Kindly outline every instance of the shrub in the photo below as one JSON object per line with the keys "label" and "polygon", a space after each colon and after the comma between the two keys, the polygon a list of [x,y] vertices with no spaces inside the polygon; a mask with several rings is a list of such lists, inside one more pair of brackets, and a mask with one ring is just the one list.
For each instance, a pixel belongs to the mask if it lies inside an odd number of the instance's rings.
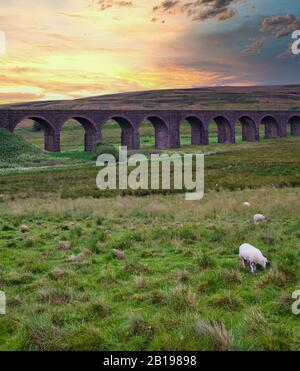
{"label": "shrub", "polygon": [[242,282],[242,278],[240,272],[236,270],[232,270],[222,269],[218,271],[217,272],[218,281],[219,280],[221,281],[226,285],[240,284]]}
{"label": "shrub", "polygon": [[82,324],[78,326],[73,326],[65,330],[64,337],[65,344],[62,350],[75,351],[108,351],[108,346],[106,342],[102,336],[100,329],[96,327],[90,325]]}
{"label": "shrub", "polygon": [[107,246],[110,249],[125,250],[130,248],[132,243],[131,242],[130,236],[126,234],[121,235],[115,236],[108,241]]}
{"label": "shrub", "polygon": [[113,249],[112,252],[113,257],[114,257],[121,260],[124,259],[125,259],[125,253],[123,251],[115,249]]}
{"label": "shrub", "polygon": [[137,276],[135,277],[134,278],[134,284],[136,289],[141,289],[145,288],[146,284],[145,279],[141,276]]}
{"label": "shrub", "polygon": [[125,330],[128,335],[132,336],[143,335],[148,337],[153,335],[153,327],[144,319],[142,315],[141,315],[134,314],[129,317],[127,322],[125,326]]}
{"label": "shrub", "polygon": [[152,291],[149,296],[150,303],[154,305],[156,304],[160,304],[164,302],[166,298],[166,296],[164,292],[160,290],[154,290],[156,291]]}
{"label": "shrub", "polygon": [[179,283],[184,283],[188,281],[189,277],[189,273],[185,270],[178,270],[174,272],[174,279]]}
{"label": "shrub", "polygon": [[268,330],[268,324],[266,319],[263,314],[259,309],[253,308],[249,310],[245,316],[245,324],[247,332],[255,334],[259,334]]}
{"label": "shrub", "polygon": [[287,276],[283,271],[276,267],[274,268],[272,268],[267,274],[262,277],[259,283],[259,287],[264,287],[271,284],[277,286],[277,287],[281,287],[287,284],[289,280]]}
{"label": "shrub", "polygon": [[99,299],[95,301],[90,304],[90,309],[92,313],[102,318],[107,316],[111,314],[111,309],[107,302],[102,298]]}
{"label": "shrub", "polygon": [[51,324],[47,323],[39,318],[37,319],[35,318],[31,320],[28,320],[22,324],[21,331],[22,335],[21,339],[20,350],[39,351],[51,351],[59,349],[61,342],[61,333],[59,329]]}
{"label": "shrub", "polygon": [[64,291],[61,289],[52,289],[54,288],[46,290],[43,289],[38,291],[38,295],[41,301],[48,303],[50,305],[62,305],[69,304],[72,300],[72,295],[68,292]]}
{"label": "shrub", "polygon": [[211,256],[207,254],[202,254],[196,258],[196,262],[198,267],[200,270],[204,269],[211,268],[215,267],[217,264],[215,259]]}
{"label": "shrub", "polygon": [[187,243],[191,243],[191,244],[197,241],[198,237],[193,227],[184,226],[175,231],[177,232],[175,233],[179,238]]}
{"label": "shrub", "polygon": [[171,308],[177,311],[184,311],[190,308],[194,309],[197,305],[197,297],[195,293],[189,288],[184,287],[184,286],[180,284],[173,288],[172,288],[170,292],[168,293],[167,300],[168,303]]}
{"label": "shrub", "polygon": [[200,338],[205,337],[208,342],[209,350],[216,351],[228,351],[232,350],[233,346],[233,337],[231,333],[227,331],[224,324],[221,322],[211,322],[213,323],[206,322],[200,319],[196,319],[194,326],[194,331],[196,335]]}
{"label": "shrub", "polygon": [[212,306],[216,307],[223,308],[226,310],[235,310],[240,307],[240,303],[238,299],[229,292],[230,293],[218,294],[216,295],[211,298],[210,303]]}
{"label": "shrub", "polygon": [[93,151],[95,155],[94,158],[95,161],[98,157],[99,156],[103,154],[110,154],[114,156],[117,162],[119,159],[119,153],[117,149],[114,146],[101,143],[101,141],[94,146],[94,150]]}

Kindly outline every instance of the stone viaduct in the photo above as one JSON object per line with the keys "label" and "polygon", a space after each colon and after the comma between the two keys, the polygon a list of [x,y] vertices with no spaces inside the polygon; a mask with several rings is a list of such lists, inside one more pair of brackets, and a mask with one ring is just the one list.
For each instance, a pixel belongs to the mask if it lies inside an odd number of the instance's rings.
{"label": "stone viaduct", "polygon": [[39,123],[44,130],[45,144],[45,150],[60,152],[60,130],[69,119],[76,119],[83,127],[85,131],[85,151],[91,151],[95,143],[102,138],[102,128],[108,121],[113,120],[120,126],[121,130],[120,144],[125,145],[130,149],[139,149],[140,145],[139,127],[146,119],[154,126],[155,140],[155,146],[159,149],[176,148],[180,147],[180,126],[183,120],[188,121],[191,127],[191,142],[195,145],[204,145],[209,144],[209,128],[212,121],[216,123],[218,131],[218,143],[236,143],[236,126],[239,121],[242,127],[242,137],[244,141],[255,141],[259,140],[260,131],[263,130],[266,138],[284,137],[289,134],[300,136],[300,111],[283,111],[278,110],[264,111],[241,110],[237,111],[217,110],[212,111],[206,110],[89,110],[80,109],[76,110],[26,109],[0,109],[0,127],[12,132],[20,122],[26,119],[31,119]]}

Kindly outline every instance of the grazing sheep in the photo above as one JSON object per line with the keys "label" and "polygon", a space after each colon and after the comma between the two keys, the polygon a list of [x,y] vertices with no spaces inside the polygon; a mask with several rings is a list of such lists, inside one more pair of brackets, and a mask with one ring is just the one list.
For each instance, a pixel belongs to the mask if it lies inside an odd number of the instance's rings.
{"label": "grazing sheep", "polygon": [[267,219],[264,215],[260,214],[256,214],[255,216],[254,214],[253,220],[254,224],[258,224],[258,223],[266,221]]}
{"label": "grazing sheep", "polygon": [[247,243],[244,244],[239,247],[239,253],[241,260],[242,267],[245,268],[248,261],[250,264],[251,271],[253,274],[256,270],[256,266],[257,264],[266,269],[267,266],[269,262],[268,261],[263,255],[261,251],[253,246]]}
{"label": "grazing sheep", "polygon": [[20,230],[22,234],[23,233],[29,232],[29,227],[27,225],[23,224],[20,226]]}
{"label": "grazing sheep", "polygon": [[244,207],[249,208],[250,208],[251,204],[248,202],[244,202],[243,205]]}

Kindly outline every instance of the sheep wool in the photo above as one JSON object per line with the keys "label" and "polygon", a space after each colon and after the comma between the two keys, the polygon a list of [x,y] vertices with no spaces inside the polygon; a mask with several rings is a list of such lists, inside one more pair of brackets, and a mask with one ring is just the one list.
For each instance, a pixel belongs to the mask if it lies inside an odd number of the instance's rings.
{"label": "sheep wool", "polygon": [[254,273],[256,270],[256,265],[259,265],[265,269],[267,265],[268,261],[268,259],[264,257],[261,251],[252,245],[247,243],[244,244],[239,247],[239,253],[241,260],[241,261],[243,268],[245,268],[247,262],[250,263],[251,272]]}
{"label": "sheep wool", "polygon": [[266,217],[264,215],[260,214],[255,214],[253,218],[254,224],[258,224],[258,223],[266,221]]}

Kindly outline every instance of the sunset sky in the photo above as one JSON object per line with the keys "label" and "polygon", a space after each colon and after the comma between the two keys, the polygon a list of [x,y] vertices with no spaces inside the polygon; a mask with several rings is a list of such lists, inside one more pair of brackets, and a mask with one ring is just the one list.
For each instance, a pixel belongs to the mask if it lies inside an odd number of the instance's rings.
{"label": "sunset sky", "polygon": [[134,0],[130,1],[98,0],[0,0],[0,30],[6,34],[6,55],[0,55],[0,103],[23,101],[78,98],[87,96],[118,92],[142,90],[223,85],[259,85],[300,83],[300,55],[295,56],[290,53],[291,35],[294,29],[300,29],[300,0]]}

